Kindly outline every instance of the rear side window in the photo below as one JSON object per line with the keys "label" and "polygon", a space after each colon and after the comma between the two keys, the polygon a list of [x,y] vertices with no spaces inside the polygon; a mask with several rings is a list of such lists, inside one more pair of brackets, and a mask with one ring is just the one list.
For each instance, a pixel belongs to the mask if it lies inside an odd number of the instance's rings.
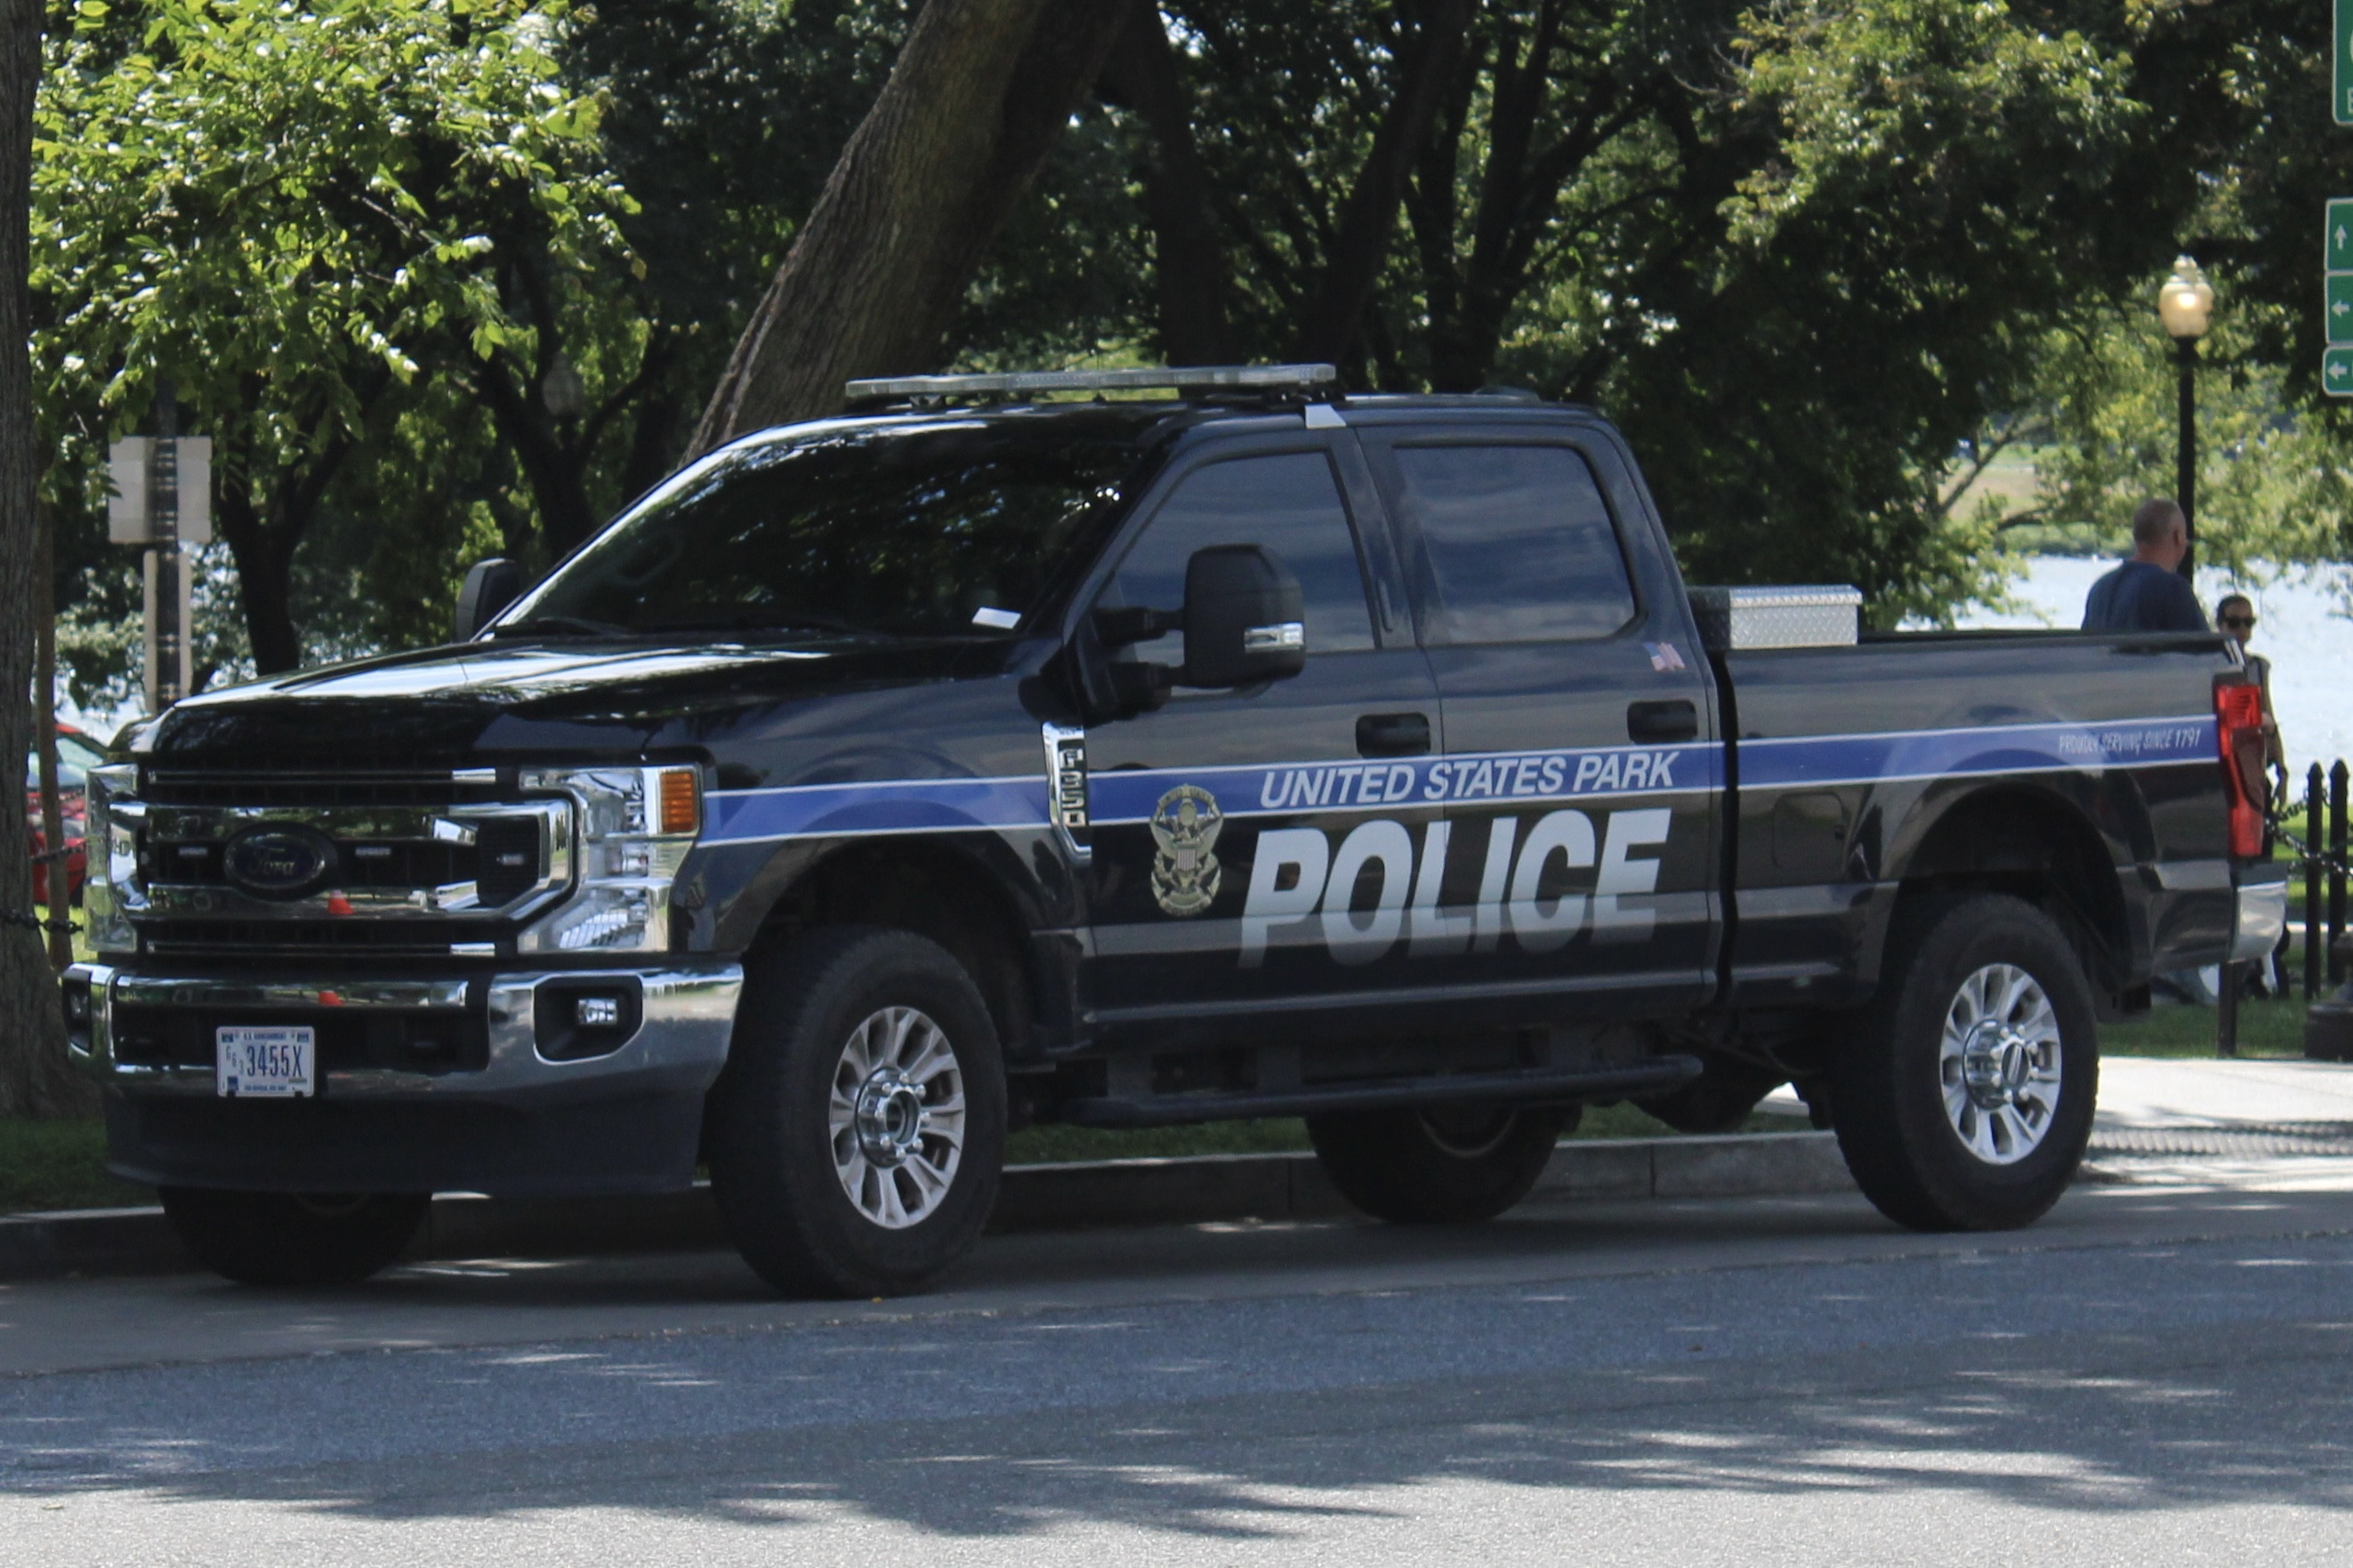
{"label": "rear side window", "polygon": [[1579,454],[1561,446],[1496,446],[1398,447],[1393,454],[1411,506],[1419,518],[1440,602],[1433,629],[1435,640],[1456,645],[1582,639],[1607,636],[1625,626],[1635,616],[1635,603],[1620,543],[1592,472]]}
{"label": "rear side window", "polygon": [[1182,606],[1188,560],[1197,550],[1221,544],[1259,544],[1278,553],[1302,584],[1309,655],[1370,649],[1375,641],[1354,534],[1327,457],[1319,451],[1240,458],[1208,465],[1181,479],[1121,563],[1106,602],[1167,610]]}

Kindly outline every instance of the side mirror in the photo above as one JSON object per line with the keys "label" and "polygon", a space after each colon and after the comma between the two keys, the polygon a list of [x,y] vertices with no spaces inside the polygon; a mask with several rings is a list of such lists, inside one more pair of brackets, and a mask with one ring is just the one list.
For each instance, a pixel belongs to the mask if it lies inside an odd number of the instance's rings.
{"label": "side mirror", "polygon": [[452,642],[469,641],[489,622],[522,595],[524,585],[520,566],[505,558],[490,558],[476,563],[468,572],[458,595],[453,621]]}
{"label": "side mirror", "polygon": [[1306,658],[1303,593],[1297,578],[1276,552],[1257,545],[1220,545],[1197,551],[1188,561],[1185,606],[1186,665],[1180,679],[1187,685],[1208,688],[1239,687],[1297,675]]}

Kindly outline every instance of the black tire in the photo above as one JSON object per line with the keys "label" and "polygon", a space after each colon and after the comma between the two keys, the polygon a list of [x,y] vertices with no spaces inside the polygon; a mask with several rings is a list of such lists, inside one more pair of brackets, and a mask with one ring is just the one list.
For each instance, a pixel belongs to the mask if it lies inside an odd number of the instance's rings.
{"label": "black tire", "polygon": [[422,1223],[431,1200],[425,1194],[304,1194],[164,1187],[159,1195],[169,1223],[201,1265],[234,1281],[260,1286],[301,1286],[348,1283],[365,1279],[398,1259]]}
{"label": "black tire", "polygon": [[[998,1189],[1006,1131],[1005,1087],[997,1036],[977,987],[953,957],[931,941],[902,931],[843,926],[811,933],[754,957],[725,1069],[711,1093],[705,1145],[714,1196],[730,1238],[761,1278],[787,1294],[841,1297],[890,1296],[921,1289],[970,1250],[987,1218]],[[869,1072],[853,1069],[851,1053],[891,1038],[892,1020],[911,1013],[935,1030],[952,1061],[918,1088],[883,1076],[889,1061]],[[833,1110],[837,1072],[851,1072],[846,1105],[871,1104],[872,1122],[848,1121],[838,1142]],[[946,1128],[929,1120],[957,1093],[963,1101],[962,1142],[951,1157]],[[944,1186],[928,1193],[919,1178],[945,1170]],[[910,1042],[929,1038],[912,1022],[899,1037]]]}
{"label": "black tire", "polygon": [[[1835,1064],[1832,1102],[1841,1150],[1862,1191],[1891,1220],[1920,1230],[2000,1230],[2029,1225],[2053,1205],[2073,1179],[2090,1137],[2098,1077],[2096,1022],[2090,990],[2073,948],[2051,917],[2016,897],[1977,894],[1941,898],[1900,916],[1891,938],[1881,993]],[[2029,976],[2048,1007],[2046,1019],[2024,993],[2010,1011],[2010,1044],[1989,1024],[1985,1051],[1947,1058],[1947,1023],[1977,1014],[1977,1004],[1962,1010],[1962,988],[1982,974],[1989,997],[2005,996],[2009,971]],[[1969,1063],[1978,1062],[1984,1097],[1968,1087]],[[1980,1036],[1955,1023],[1955,1038],[1963,1044]],[[2055,1083],[2055,1107],[2044,1101]]]}
{"label": "black tire", "polygon": [[1399,1224],[1461,1224],[1491,1220],[1522,1201],[1541,1175],[1559,1138],[1579,1114],[1577,1108],[1472,1105],[1326,1113],[1305,1119],[1320,1166],[1348,1202],[1373,1217]]}

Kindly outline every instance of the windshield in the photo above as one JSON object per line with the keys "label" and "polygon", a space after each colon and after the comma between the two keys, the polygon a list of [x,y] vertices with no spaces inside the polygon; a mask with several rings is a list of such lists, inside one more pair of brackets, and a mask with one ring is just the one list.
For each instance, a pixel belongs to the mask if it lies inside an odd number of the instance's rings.
{"label": "windshield", "polygon": [[1073,547],[1092,542],[1092,525],[1105,518],[1136,452],[1126,441],[962,421],[951,424],[840,430],[752,447],[681,476],[626,515],[500,620],[497,635],[731,631],[941,636],[1011,632],[1021,626]]}

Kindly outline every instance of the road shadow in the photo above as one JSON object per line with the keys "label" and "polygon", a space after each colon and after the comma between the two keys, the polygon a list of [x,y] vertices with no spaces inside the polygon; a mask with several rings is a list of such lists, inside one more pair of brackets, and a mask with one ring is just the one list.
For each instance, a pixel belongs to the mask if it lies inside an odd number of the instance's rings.
{"label": "road shadow", "polygon": [[834,1527],[890,1525],[970,1540],[1025,1540],[1072,1525],[1135,1527],[1208,1540],[1274,1538],[1320,1521],[1406,1519],[1424,1498],[1461,1482],[1516,1490],[1551,1510],[1616,1508],[1630,1495],[1849,1496],[1916,1490],[2085,1516],[2261,1504],[2343,1510],[2353,1498],[2347,1416],[2353,1381],[2352,1243],[2306,1239],[1950,1254],[1472,1287],[1173,1301],[1130,1307],[849,1319],[626,1343],[478,1348],[240,1367],[160,1368],[29,1381],[0,1396],[6,1492],[89,1491],[199,1505],[276,1504],[320,1521],[444,1520],[495,1526],[571,1508],[755,1527],[780,1541]]}

